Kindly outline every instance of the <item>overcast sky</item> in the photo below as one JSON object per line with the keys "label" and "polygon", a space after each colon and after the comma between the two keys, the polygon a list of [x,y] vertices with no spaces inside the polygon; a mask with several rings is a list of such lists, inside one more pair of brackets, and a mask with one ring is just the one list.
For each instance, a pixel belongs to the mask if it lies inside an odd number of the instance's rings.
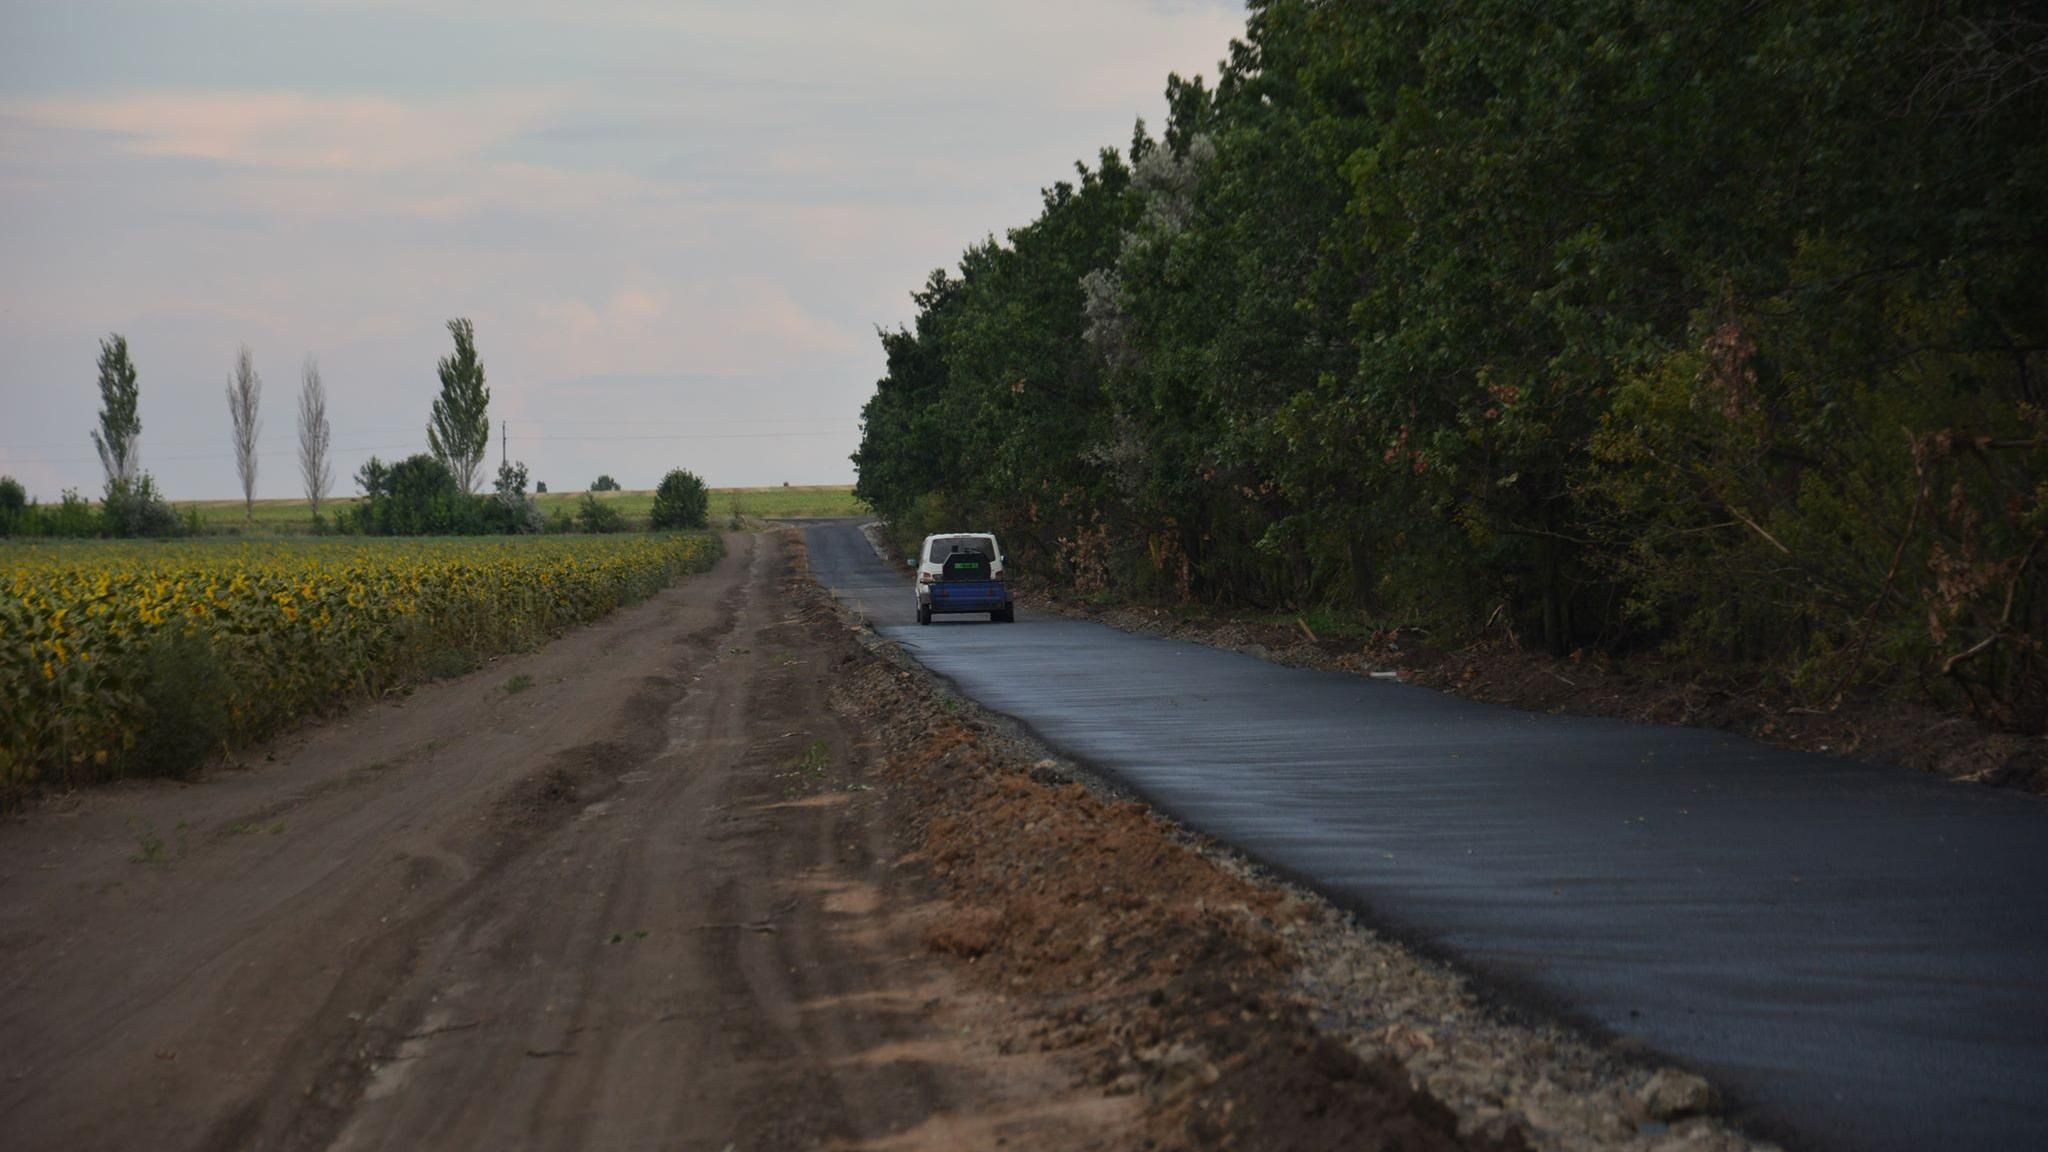
{"label": "overcast sky", "polygon": [[471,316],[512,454],[558,491],[586,486],[601,470],[636,488],[683,464],[717,485],[850,482],[859,411],[883,365],[875,330],[910,318],[909,292],[975,240],[1029,220],[1039,191],[1105,145],[1124,146],[1137,116],[1159,127],[1167,72],[1212,76],[1244,14],[1227,0],[215,0],[0,0],[0,467],[46,501],[70,485],[96,497],[103,481],[87,435],[95,425],[97,339],[111,331],[127,336],[140,373],[143,463],[173,499],[238,497],[223,388],[240,345],[250,345],[265,385],[258,497],[296,496],[295,405],[303,359],[317,355],[329,391],[339,489],[364,457],[420,452],[449,317]]}

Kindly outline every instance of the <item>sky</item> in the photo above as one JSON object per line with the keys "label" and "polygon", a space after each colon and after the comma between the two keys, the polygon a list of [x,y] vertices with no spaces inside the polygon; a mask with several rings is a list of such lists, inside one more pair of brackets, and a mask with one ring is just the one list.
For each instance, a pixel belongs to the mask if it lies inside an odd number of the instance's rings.
{"label": "sky", "polygon": [[314,356],[328,392],[338,495],[363,459],[421,452],[450,317],[471,317],[509,454],[555,491],[585,488],[600,472],[640,489],[681,465],[715,486],[850,483],[860,408],[884,369],[876,331],[911,319],[910,292],[980,238],[1029,222],[1043,188],[1129,138],[1136,118],[1160,126],[1168,72],[1212,77],[1245,13],[1230,0],[0,0],[0,469],[46,501],[67,487],[98,495],[96,357],[102,336],[124,334],[139,371],[142,465],[173,500],[239,498],[224,390],[240,347],[249,346],[264,384],[257,498],[297,497],[296,406],[304,362]]}

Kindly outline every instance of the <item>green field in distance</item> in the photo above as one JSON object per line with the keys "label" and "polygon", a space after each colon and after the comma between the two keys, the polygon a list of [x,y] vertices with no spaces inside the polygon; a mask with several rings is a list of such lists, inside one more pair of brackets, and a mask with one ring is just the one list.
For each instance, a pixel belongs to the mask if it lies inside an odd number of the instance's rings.
{"label": "green field in distance", "polygon": [[[732,515],[736,501],[740,515],[760,519],[795,517],[845,517],[865,514],[867,509],[854,498],[850,485],[809,485],[753,488],[715,488],[710,491],[709,513],[712,526],[721,526]],[[255,500],[250,521],[245,522],[244,505],[240,500],[174,502],[179,512],[196,507],[206,530],[230,531],[246,528],[261,533],[292,533],[310,530],[311,513],[305,500]],[[600,501],[617,509],[628,521],[644,525],[654,500],[653,490],[630,490],[595,494]],[[559,510],[573,515],[585,492],[549,492],[535,497],[545,515]],[[334,513],[354,503],[353,498],[328,500],[325,515],[331,520]]]}

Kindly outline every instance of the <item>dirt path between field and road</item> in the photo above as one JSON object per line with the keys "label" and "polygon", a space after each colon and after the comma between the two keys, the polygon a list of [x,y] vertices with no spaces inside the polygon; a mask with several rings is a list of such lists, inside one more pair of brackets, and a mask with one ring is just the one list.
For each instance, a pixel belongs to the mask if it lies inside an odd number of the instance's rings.
{"label": "dirt path between field and road", "polygon": [[897,871],[885,801],[862,783],[876,754],[823,701],[832,670],[784,592],[785,550],[774,536],[733,536],[717,569],[552,645],[256,750],[250,769],[218,771],[196,785],[136,784],[51,800],[0,828],[0,1141],[10,1149],[631,1148],[953,1147],[998,1130],[1017,1147],[1093,1147],[1119,1138],[1129,1103],[1077,1090],[1058,1061],[1038,1053],[996,1051],[1015,1011],[959,982],[956,963],[924,947],[916,882]]}
{"label": "dirt path between field and road", "polygon": [[1386,1052],[1358,1052],[1316,1031],[1289,938],[1313,936],[1312,904],[1206,857],[1145,808],[1090,793],[1062,769],[1001,741],[844,616],[802,573],[799,538],[734,535],[716,569],[538,651],[299,732],[187,785],[137,782],[50,800],[0,825],[0,1145],[10,1149],[962,1149],[1343,1148],[1512,1150],[1526,1147],[1509,1118],[1466,1124]]}

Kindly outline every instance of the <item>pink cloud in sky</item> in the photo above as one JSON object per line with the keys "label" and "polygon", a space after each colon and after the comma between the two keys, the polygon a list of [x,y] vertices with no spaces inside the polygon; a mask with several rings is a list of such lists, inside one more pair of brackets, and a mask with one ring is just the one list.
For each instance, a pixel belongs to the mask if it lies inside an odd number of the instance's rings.
{"label": "pink cloud in sky", "polygon": [[860,409],[883,365],[875,330],[910,318],[910,293],[967,246],[1032,218],[1041,188],[1127,139],[1138,114],[1159,130],[1165,72],[1208,73],[1244,24],[1241,6],[1204,0],[1043,0],[1018,6],[947,0],[780,0],[774,5],[705,0],[143,0],[115,27],[72,0],[22,0],[33,17],[0,34],[0,57],[17,66],[0,107],[0,397],[15,424],[0,436],[0,465],[48,499],[64,484],[95,490],[93,354],[107,331],[128,335],[143,375],[144,462],[177,497],[225,496],[236,490],[219,393],[239,347],[251,345],[270,387],[262,497],[292,492],[290,395],[303,356],[318,354],[331,391],[339,469],[419,449],[449,316],[474,318],[500,416],[537,477],[581,483],[600,470],[649,482],[680,459],[718,483],[849,480]]}
{"label": "pink cloud in sky", "polygon": [[54,99],[13,104],[4,111],[39,126],[111,133],[125,138],[127,149],[141,156],[203,159],[252,168],[351,173],[387,173],[441,163],[455,157],[476,154],[526,128],[549,104],[533,93],[500,93],[449,100],[407,102],[376,96],[325,97],[282,91],[222,93],[157,93],[91,100]]}
{"label": "pink cloud in sky", "polygon": [[601,302],[560,298],[539,305],[533,326],[499,336],[500,347],[515,347],[515,358],[543,375],[680,374],[742,375],[799,371],[863,352],[870,337],[867,331],[834,323],[805,308],[781,284],[761,279],[743,279],[720,285],[693,284],[670,292],[623,287]]}

